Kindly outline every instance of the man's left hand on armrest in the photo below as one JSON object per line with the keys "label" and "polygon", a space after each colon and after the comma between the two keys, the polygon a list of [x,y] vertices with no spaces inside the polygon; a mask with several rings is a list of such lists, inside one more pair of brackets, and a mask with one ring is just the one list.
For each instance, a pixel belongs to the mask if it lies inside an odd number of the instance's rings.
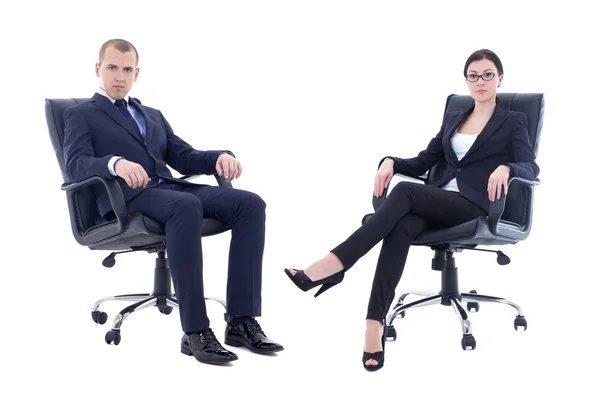
{"label": "man's left hand on armrest", "polygon": [[239,178],[242,172],[242,167],[240,162],[234,157],[227,153],[223,153],[217,158],[216,167],[216,171],[219,176],[224,176],[225,180],[229,182],[234,179]]}

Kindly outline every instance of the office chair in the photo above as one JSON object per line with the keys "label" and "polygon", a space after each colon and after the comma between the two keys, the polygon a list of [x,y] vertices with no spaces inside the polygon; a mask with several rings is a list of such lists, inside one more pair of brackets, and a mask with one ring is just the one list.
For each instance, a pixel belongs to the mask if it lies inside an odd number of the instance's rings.
{"label": "office chair", "polygon": [[[509,181],[508,195],[502,194],[500,200],[490,203],[489,216],[479,218],[445,229],[429,229],[424,231],[412,242],[412,246],[429,246],[434,252],[431,269],[441,272],[441,289],[438,293],[425,291],[406,291],[399,294],[397,303],[386,316],[387,338],[396,341],[397,335],[393,322],[397,317],[404,318],[407,309],[437,304],[453,307],[461,322],[463,335],[461,342],[462,350],[474,350],[476,345],[468,315],[461,303],[467,301],[466,307],[469,312],[479,312],[479,302],[491,302],[507,304],[518,312],[514,322],[514,329],[527,330],[527,323],[523,311],[517,304],[504,298],[479,294],[474,289],[467,293],[460,292],[458,284],[458,275],[454,257],[454,253],[464,250],[477,250],[497,253],[497,263],[506,266],[510,261],[509,257],[500,251],[476,248],[480,246],[515,244],[526,239],[530,233],[532,220],[534,187],[539,184],[539,180],[533,181],[512,177]],[[497,96],[506,109],[524,112],[528,119],[528,130],[534,153],[537,155],[544,114],[544,94],[526,93],[528,94],[504,93]],[[459,110],[465,110],[474,104],[471,96],[457,95],[449,95],[446,102],[445,114]],[[439,163],[424,175],[419,177],[404,177],[421,181],[425,184],[436,181],[443,171],[443,166]],[[388,188],[380,198],[373,197],[373,206],[376,211],[386,199]],[[405,304],[405,300],[410,295],[417,295],[419,299]],[[374,214],[370,213],[363,217],[363,224]]]}
{"label": "office chair", "polygon": [[[67,108],[87,100],[82,98],[70,99],[46,99],[45,114],[51,140],[64,182],[60,188],[66,192],[72,232],[77,242],[93,250],[107,250],[112,251],[102,262],[103,266],[110,268],[115,265],[115,257],[119,254],[138,251],[145,251],[156,254],[153,291],[149,293],[129,294],[106,297],[99,300],[94,304],[91,314],[93,321],[102,325],[107,321],[108,315],[99,309],[104,302],[116,300],[135,302],[119,312],[114,318],[111,329],[105,334],[105,343],[117,345],[121,342],[121,325],[128,316],[135,311],[154,306],[163,314],[168,315],[178,306],[178,301],[171,289],[171,276],[168,266],[164,225],[140,213],[128,214],[122,191],[116,180],[99,177],[93,177],[77,182],[71,182],[66,172],[65,162],[63,154],[64,128],[63,114]],[[95,190],[107,190],[115,217],[107,220],[100,215],[96,203]],[[205,218],[203,222],[203,238],[229,231],[231,227],[213,219]],[[232,187],[231,183],[226,181],[218,175],[214,175],[219,186]],[[216,301],[225,307],[225,301],[212,297],[204,299]],[[182,177],[187,180],[194,179],[197,175]]]}

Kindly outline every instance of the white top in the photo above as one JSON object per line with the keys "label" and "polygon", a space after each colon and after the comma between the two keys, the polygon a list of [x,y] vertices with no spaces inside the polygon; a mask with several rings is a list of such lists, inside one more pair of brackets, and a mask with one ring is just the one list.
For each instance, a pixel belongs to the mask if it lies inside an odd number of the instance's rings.
{"label": "white top", "polygon": [[[456,155],[458,160],[460,161],[468,151],[471,147],[478,136],[477,134],[462,134],[457,131],[450,140],[452,148]],[[458,192],[459,190],[457,184],[456,178],[454,178],[441,188],[443,189]]]}

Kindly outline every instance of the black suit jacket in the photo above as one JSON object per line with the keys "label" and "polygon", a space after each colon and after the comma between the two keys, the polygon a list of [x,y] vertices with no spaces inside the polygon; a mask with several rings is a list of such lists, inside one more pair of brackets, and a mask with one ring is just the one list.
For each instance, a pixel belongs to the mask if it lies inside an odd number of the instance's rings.
{"label": "black suit jacket", "polygon": [[[64,154],[67,173],[73,181],[78,181],[94,176],[117,179],[122,189],[126,202],[141,192],[146,188],[131,189],[122,178],[111,175],[107,165],[111,157],[118,156],[139,164],[144,168],[151,180],[147,188],[157,186],[159,177],[165,180],[190,185],[187,181],[174,178],[167,165],[183,175],[198,174],[216,174],[216,160],[221,153],[226,152],[233,155],[230,151],[202,151],[196,150],[183,140],[174,134],[171,127],[160,111],[143,105],[136,99],[130,97],[130,104],[144,116],[146,127],[146,145],[131,125],[108,98],[97,93],[88,101],[83,102],[67,109],[64,115],[65,127]],[[112,210],[107,193],[101,189],[96,192],[99,211],[103,216]]]}
{"label": "black suit jacket", "polygon": [[450,140],[458,127],[474,109],[474,106],[466,110],[447,113],[439,132],[430,142],[426,149],[420,152],[417,157],[406,159],[389,157],[394,159],[394,172],[413,177],[420,177],[439,162],[443,170],[441,176],[429,184],[440,187],[456,177],[460,194],[487,211],[490,204],[487,192],[488,178],[499,165],[508,165],[513,176],[535,181],[539,173],[539,168],[535,161],[536,157],[530,142],[527,127],[527,118],[524,113],[508,110],[497,104],[492,116],[465,156],[459,162],[452,148]]}

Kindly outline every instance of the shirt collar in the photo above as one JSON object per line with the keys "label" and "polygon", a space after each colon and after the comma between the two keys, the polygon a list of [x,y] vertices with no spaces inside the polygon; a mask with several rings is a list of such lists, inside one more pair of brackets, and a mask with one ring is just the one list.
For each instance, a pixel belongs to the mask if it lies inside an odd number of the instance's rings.
{"label": "shirt collar", "polygon": [[[97,93],[98,93],[104,96],[108,99],[114,104],[116,100],[109,96],[105,90],[100,87],[99,87],[97,91]],[[126,101],[127,105],[129,105],[130,99],[130,95],[126,96],[124,100]]]}

